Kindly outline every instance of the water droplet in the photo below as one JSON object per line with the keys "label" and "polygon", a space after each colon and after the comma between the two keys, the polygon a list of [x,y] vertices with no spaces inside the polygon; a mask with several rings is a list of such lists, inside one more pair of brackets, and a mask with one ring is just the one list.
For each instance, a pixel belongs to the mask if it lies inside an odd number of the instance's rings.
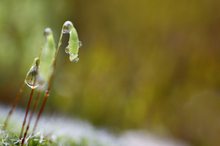
{"label": "water droplet", "polygon": [[72,27],[73,27],[73,25],[71,21],[66,21],[63,26],[63,33],[69,33],[70,32]]}
{"label": "water droplet", "polygon": [[69,58],[71,62],[75,62],[75,63],[79,61],[78,55],[74,54],[70,54],[72,53],[68,54],[70,55]]}
{"label": "water droplet", "polygon": [[25,77],[25,82],[29,87],[33,89],[38,87],[39,85],[37,77],[38,79],[38,71],[37,66],[32,66],[28,73],[27,74],[26,79]]}
{"label": "water droplet", "polygon": [[52,34],[52,32],[51,28],[45,28],[44,32],[44,36],[50,36],[48,35]]}
{"label": "water droplet", "polygon": [[70,51],[68,50],[70,50],[67,46],[65,49],[65,53],[69,54]]}
{"label": "water droplet", "polygon": [[82,42],[81,41],[77,42],[79,43],[79,49],[82,45]]}
{"label": "water droplet", "polygon": [[38,71],[40,61],[39,58],[35,58],[34,62],[32,66],[28,72],[25,79],[25,83],[31,88],[33,89],[38,87],[39,86],[39,82]]}

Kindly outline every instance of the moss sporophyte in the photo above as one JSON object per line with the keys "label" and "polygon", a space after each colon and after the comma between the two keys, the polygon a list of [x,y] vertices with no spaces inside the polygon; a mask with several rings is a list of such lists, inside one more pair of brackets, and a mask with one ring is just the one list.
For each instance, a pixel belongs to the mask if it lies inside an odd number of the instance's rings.
{"label": "moss sporophyte", "polygon": [[[31,88],[29,99],[27,105],[25,114],[20,134],[20,142],[21,146],[26,142],[26,138],[29,130],[33,115],[36,109],[39,104],[39,99],[42,94],[43,96],[43,100],[37,115],[37,117],[31,134],[34,134],[36,129],[42,113],[46,104],[51,88],[53,78],[56,64],[57,57],[59,50],[64,50],[69,56],[69,60],[72,62],[77,62],[79,59],[79,49],[81,46],[81,42],[79,41],[78,34],[74,26],[71,21],[66,21],[63,25],[61,32],[59,41],[57,47],[54,40],[53,31],[49,28],[44,29],[44,35],[45,39],[43,47],[40,51],[40,55],[35,58],[32,65],[27,73],[26,77],[14,101],[10,110],[4,123],[3,129],[7,129],[8,122],[21,98],[24,91],[25,84]],[[36,96],[35,100],[34,99],[33,107],[31,107],[33,99],[33,96]],[[32,108],[31,112],[29,115],[30,108]],[[33,92],[37,91],[36,95]]]}

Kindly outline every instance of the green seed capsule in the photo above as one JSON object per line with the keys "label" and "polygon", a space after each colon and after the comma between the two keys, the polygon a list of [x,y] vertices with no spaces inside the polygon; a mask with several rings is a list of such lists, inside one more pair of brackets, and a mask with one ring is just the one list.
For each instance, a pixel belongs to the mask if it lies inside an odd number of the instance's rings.
{"label": "green seed capsule", "polygon": [[76,62],[80,59],[78,57],[79,49],[81,46],[81,42],[79,40],[77,32],[75,28],[72,23],[73,22],[67,21],[63,24],[62,33],[61,31],[61,36],[60,40],[59,45],[60,48],[65,50],[66,53],[69,54],[69,58],[71,62]]}
{"label": "green seed capsule", "polygon": [[51,29],[50,28],[46,28],[44,32],[45,40],[45,41],[40,57],[41,60],[39,70],[39,74],[41,79],[44,83],[43,82],[42,86],[45,86],[41,88],[45,88],[46,87],[49,80],[54,70],[53,66],[53,62],[55,58],[56,52],[55,44],[53,34]]}

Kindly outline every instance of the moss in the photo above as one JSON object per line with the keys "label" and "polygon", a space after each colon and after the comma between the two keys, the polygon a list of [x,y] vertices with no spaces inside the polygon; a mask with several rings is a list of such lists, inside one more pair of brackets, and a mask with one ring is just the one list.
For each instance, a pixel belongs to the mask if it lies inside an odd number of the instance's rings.
{"label": "moss", "polygon": [[[87,139],[83,138],[78,142],[72,139],[65,137],[59,137],[55,139],[52,138],[48,136],[44,136],[34,135],[33,136],[29,136],[26,144],[24,145],[27,146],[87,146],[89,145],[89,141]],[[5,131],[1,130],[0,133],[0,145],[3,146],[19,146],[20,144],[20,140],[17,133],[12,133],[8,131]]]}

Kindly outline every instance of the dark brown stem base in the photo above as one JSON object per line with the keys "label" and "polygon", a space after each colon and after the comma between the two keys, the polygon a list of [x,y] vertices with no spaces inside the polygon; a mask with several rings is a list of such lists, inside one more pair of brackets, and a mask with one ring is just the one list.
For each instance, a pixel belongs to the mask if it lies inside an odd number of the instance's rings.
{"label": "dark brown stem base", "polygon": [[39,102],[40,97],[41,93],[42,92],[38,92],[37,96],[34,103],[34,106],[29,117],[27,126],[22,140],[22,146],[24,143],[26,138],[30,125],[31,122],[35,111]]}
{"label": "dark brown stem base", "polygon": [[31,89],[30,95],[26,110],[25,115],[22,126],[21,132],[19,137],[20,137],[21,140],[23,134],[24,128],[26,124],[26,120],[29,112],[30,107],[34,92],[35,89]]}

